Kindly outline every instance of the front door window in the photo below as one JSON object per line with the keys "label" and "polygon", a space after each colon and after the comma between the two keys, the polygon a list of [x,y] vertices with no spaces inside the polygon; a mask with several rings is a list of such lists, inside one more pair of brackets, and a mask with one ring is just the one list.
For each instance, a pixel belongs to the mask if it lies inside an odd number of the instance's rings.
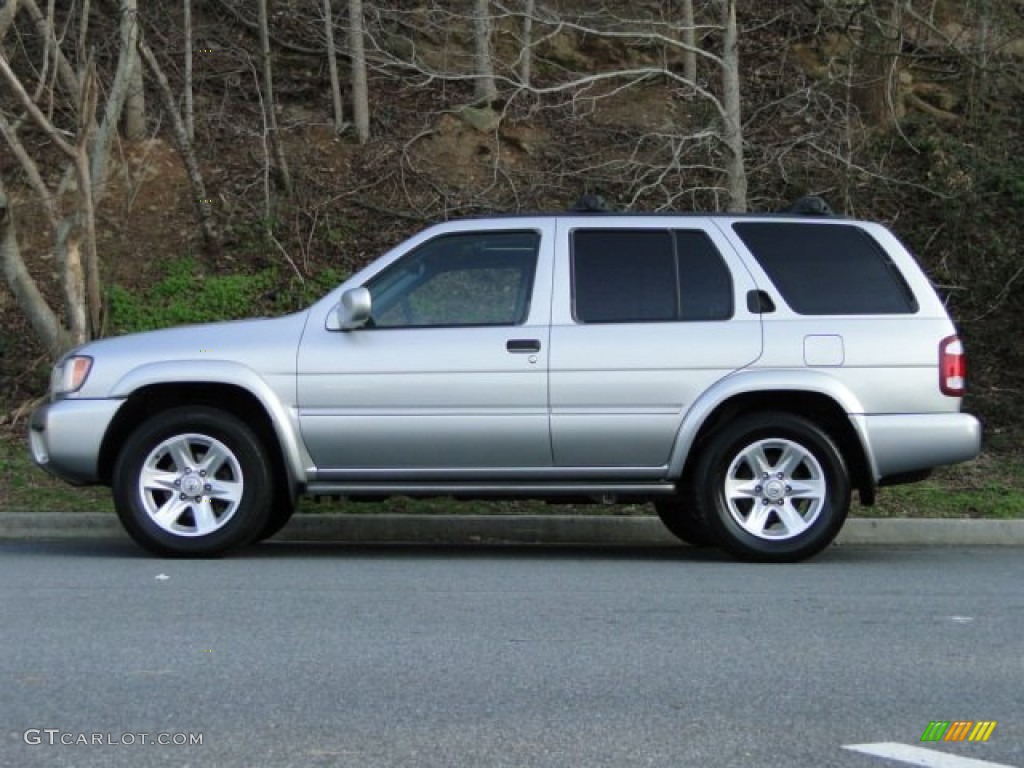
{"label": "front door window", "polygon": [[486,232],[442,236],[423,245],[372,280],[367,286],[371,293],[373,308],[370,328],[410,328],[519,325],[528,317],[540,235],[533,232]]}

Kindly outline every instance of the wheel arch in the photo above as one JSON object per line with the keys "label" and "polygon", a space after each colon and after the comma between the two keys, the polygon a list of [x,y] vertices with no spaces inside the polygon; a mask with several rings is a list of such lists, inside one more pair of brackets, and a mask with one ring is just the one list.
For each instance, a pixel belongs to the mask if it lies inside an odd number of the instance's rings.
{"label": "wheel arch", "polygon": [[777,371],[770,376],[736,374],[725,379],[698,399],[686,414],[677,436],[669,466],[670,476],[682,479],[692,468],[701,445],[724,424],[740,415],[760,411],[784,411],[805,418],[822,428],[837,444],[849,469],[851,484],[857,490],[862,505],[873,505],[877,486],[872,458],[867,442],[849,415],[863,412],[858,400],[835,379],[813,372],[796,372],[792,375],[779,376]]}
{"label": "wheel arch", "polygon": [[117,396],[125,398],[105,434],[100,447],[98,470],[100,481],[109,485],[119,450],[127,436],[145,419],[168,408],[185,405],[206,405],[235,415],[255,430],[270,452],[274,471],[287,482],[289,494],[294,497],[302,488],[305,476],[299,440],[284,408],[269,389],[265,392],[225,376],[213,377],[192,377],[176,380],[162,379],[150,372],[155,381],[138,381],[135,387],[123,380],[115,390]]}

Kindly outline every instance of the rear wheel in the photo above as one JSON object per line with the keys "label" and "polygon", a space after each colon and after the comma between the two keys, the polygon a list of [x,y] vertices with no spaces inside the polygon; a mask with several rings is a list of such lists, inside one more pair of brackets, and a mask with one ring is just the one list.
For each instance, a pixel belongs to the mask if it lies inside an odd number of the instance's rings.
{"label": "rear wheel", "polygon": [[174,556],[213,556],[252,542],[269,524],[273,484],[270,460],[260,440],[247,425],[229,413],[207,406],[184,406],[163,411],[144,422],[126,441],[115,465],[112,481],[116,510],[127,532],[139,545],[156,554]]}
{"label": "rear wheel", "polygon": [[829,435],[806,419],[785,412],[743,415],[714,434],[703,448],[695,469],[693,490],[700,517],[723,548],[743,559],[767,562],[793,562],[812,556],[831,543],[845,520],[850,504],[850,482],[843,456]]}

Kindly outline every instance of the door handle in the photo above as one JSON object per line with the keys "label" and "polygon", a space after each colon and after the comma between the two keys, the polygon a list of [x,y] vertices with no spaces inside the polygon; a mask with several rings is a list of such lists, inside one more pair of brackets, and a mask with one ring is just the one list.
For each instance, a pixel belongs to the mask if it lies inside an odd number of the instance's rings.
{"label": "door handle", "polygon": [[536,339],[512,339],[507,342],[506,347],[509,353],[536,353],[540,351],[541,347],[541,342]]}

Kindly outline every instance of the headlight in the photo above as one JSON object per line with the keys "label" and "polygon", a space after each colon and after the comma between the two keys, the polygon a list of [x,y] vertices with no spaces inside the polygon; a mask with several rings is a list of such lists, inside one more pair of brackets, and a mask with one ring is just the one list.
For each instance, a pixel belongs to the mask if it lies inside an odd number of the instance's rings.
{"label": "headlight", "polygon": [[54,367],[51,377],[51,394],[55,396],[64,395],[78,390],[85,382],[91,369],[93,358],[86,356],[77,355],[68,358]]}

